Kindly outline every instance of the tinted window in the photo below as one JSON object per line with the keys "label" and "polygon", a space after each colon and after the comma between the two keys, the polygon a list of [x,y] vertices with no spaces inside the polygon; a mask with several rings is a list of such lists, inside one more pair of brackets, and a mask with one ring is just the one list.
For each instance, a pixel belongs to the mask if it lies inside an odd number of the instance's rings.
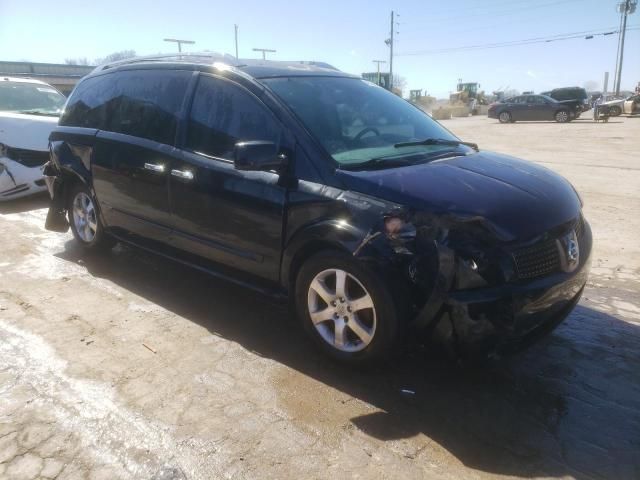
{"label": "tinted window", "polygon": [[58,124],[65,126],[73,126],[91,128],[103,128],[106,121],[106,111],[105,104],[107,97],[103,94],[105,86],[111,79],[113,75],[105,75],[107,76],[93,77],[89,78],[82,81],[76,86],[69,99]]}
{"label": "tinted window", "polygon": [[213,156],[232,160],[235,143],[240,141],[263,140],[278,142],[279,138],[280,128],[271,114],[260,102],[257,98],[242,88],[230,82],[207,76],[201,76],[194,98],[189,119],[186,147],[191,150]]}
{"label": "tinted window", "polygon": [[528,103],[535,104],[544,104],[546,103],[543,97],[539,96],[529,96],[528,99]]}
{"label": "tinted window", "polygon": [[100,129],[145,138],[167,144],[173,143],[178,121],[178,117],[191,73],[183,71],[165,71],[138,70],[118,72],[88,79],[82,82],[73,94],[60,125],[70,125]]}

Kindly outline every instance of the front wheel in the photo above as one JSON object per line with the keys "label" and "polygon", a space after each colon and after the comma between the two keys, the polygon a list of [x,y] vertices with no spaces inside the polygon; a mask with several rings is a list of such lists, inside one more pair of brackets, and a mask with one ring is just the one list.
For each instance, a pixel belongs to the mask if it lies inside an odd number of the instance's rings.
{"label": "front wheel", "polygon": [[564,110],[559,110],[555,115],[555,120],[559,123],[565,123],[569,121],[570,120],[570,116],[568,111]]}
{"label": "front wheel", "polygon": [[401,331],[398,316],[391,293],[385,287],[381,278],[351,256],[337,252],[323,252],[308,259],[302,266],[297,277],[295,291],[296,312],[306,332],[320,349],[333,358],[344,363],[356,366],[362,366],[374,363],[388,356],[398,344]]}
{"label": "front wheel", "polygon": [[609,115],[612,116],[617,116],[621,115],[622,111],[621,107],[617,106],[611,106],[609,110]]}
{"label": "front wheel", "polygon": [[511,114],[508,112],[504,111],[500,113],[498,117],[500,123],[510,123],[512,120]]}
{"label": "front wheel", "polygon": [[115,240],[106,233],[99,217],[94,198],[88,188],[84,185],[78,184],[72,191],[69,197],[68,212],[68,218],[74,238],[84,249],[93,250],[113,247]]}

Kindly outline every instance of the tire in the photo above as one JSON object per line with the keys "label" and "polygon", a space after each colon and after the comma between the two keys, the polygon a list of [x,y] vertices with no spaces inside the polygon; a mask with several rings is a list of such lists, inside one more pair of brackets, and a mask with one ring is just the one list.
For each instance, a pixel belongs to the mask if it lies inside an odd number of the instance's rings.
{"label": "tire", "polygon": [[[311,257],[304,262],[297,275],[294,294],[296,313],[304,329],[319,349],[332,358],[347,365],[358,367],[371,366],[388,357],[397,349],[402,331],[398,313],[392,295],[378,275],[349,255],[335,251],[325,251]],[[343,295],[336,285],[345,284]],[[339,278],[345,278],[344,282],[340,282]]]}
{"label": "tire", "polygon": [[568,123],[570,120],[570,115],[569,111],[565,110],[559,110],[554,116],[556,122],[561,123]]}
{"label": "tire", "polygon": [[609,110],[609,115],[612,116],[618,116],[622,114],[622,109],[618,106],[611,106]]}
{"label": "tire", "polygon": [[513,121],[510,113],[506,111],[502,111],[498,116],[499,122],[504,124],[505,123],[510,123]]}
{"label": "tire", "polygon": [[109,249],[115,245],[116,241],[106,233],[99,216],[95,199],[87,187],[83,184],[78,183],[72,189],[70,193],[67,207],[69,224],[75,240],[85,249],[91,251]]}

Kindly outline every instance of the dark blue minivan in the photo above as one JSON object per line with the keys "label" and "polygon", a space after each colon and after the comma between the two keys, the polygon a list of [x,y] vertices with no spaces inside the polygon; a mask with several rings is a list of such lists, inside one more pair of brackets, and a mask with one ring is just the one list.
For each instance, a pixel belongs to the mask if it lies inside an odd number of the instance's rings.
{"label": "dark blue minivan", "polygon": [[352,364],[367,364],[384,358],[400,346],[409,332],[441,344],[453,355],[486,355],[520,346],[553,329],[576,305],[588,276],[592,239],[579,196],[567,180],[540,166],[508,156],[482,151],[475,144],[463,142],[420,110],[390,92],[360,78],[314,62],[242,61],[226,55],[178,55],[131,59],[99,67],[76,86],[50,139],[51,159],[44,172],[52,199],[46,227],[57,232],[71,229],[76,240],[87,249],[109,248],[121,240],[268,294],[290,299],[303,327],[317,345],[335,359]]}

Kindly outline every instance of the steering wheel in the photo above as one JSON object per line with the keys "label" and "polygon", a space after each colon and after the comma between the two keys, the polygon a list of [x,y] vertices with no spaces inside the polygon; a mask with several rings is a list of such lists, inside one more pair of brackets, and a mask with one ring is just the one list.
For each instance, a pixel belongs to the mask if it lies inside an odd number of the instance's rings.
{"label": "steering wheel", "polygon": [[370,132],[374,133],[376,136],[380,136],[380,134],[379,130],[373,127],[367,127],[362,130],[354,137],[354,141],[359,141],[366,134]]}

